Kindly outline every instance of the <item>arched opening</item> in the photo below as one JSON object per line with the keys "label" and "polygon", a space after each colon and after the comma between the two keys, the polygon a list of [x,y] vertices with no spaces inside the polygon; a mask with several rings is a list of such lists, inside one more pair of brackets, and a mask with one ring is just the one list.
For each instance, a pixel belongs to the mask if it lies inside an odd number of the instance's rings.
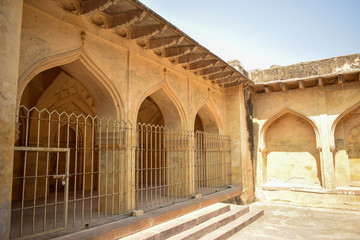
{"label": "arched opening", "polygon": [[137,140],[136,163],[136,207],[139,209],[147,209],[155,207],[162,204],[165,204],[186,195],[183,183],[186,179],[186,174],[185,163],[186,165],[185,151],[180,151],[181,145],[185,139],[182,128],[182,119],[174,103],[169,97],[164,89],[160,89],[144,99],[140,105],[137,117]]}
{"label": "arched opening", "polygon": [[321,174],[320,155],[316,143],[316,136],[313,126],[303,118],[290,112],[286,112],[273,120],[264,132],[264,139],[266,146],[266,151],[263,155],[264,159],[265,175],[266,187],[277,186],[281,186],[286,188],[292,186],[304,186],[321,187]]}
{"label": "arched opening", "polygon": [[136,183],[137,188],[136,203],[139,208],[148,208],[147,204],[153,204],[148,202],[148,195],[158,196],[160,199],[167,191],[166,185],[167,177],[167,164],[166,153],[164,147],[164,139],[165,135],[164,120],[162,113],[157,105],[151,97],[147,97],[140,106],[137,118],[138,128],[137,126],[138,142],[137,150]]}
{"label": "arched opening", "polygon": [[360,107],[358,106],[355,108],[353,108],[344,115],[337,122],[334,132],[335,145],[334,154],[334,158],[336,181],[336,185],[340,187],[343,186],[349,186],[360,187]]}
{"label": "arched opening", "polygon": [[213,113],[207,103],[201,107],[196,115],[194,124],[195,140],[195,191],[199,193],[203,193],[211,191],[211,188],[218,188],[221,184],[225,173],[223,172],[225,168],[220,152],[220,148],[219,128]]}
{"label": "arched opening", "polygon": [[[119,187],[115,189],[119,184],[120,178],[120,158],[116,158],[116,152],[121,149],[116,147],[121,138],[115,127],[118,123],[100,120],[99,115],[117,119],[119,110],[112,98],[100,81],[78,60],[72,63],[52,68],[39,73],[30,80],[21,94],[20,101],[20,106],[17,110],[17,134],[15,146],[13,176],[12,215],[11,237],[17,237],[28,236],[56,230],[65,227],[74,227],[101,219],[110,209],[106,204],[110,193],[116,206],[125,205],[120,203],[123,197]],[[115,215],[124,210],[112,205],[111,210]],[[112,177],[113,181],[109,181],[108,171]],[[114,178],[119,179],[116,186]],[[109,163],[113,167],[106,169]]]}
{"label": "arched opening", "polygon": [[352,182],[354,186],[355,185],[360,186],[360,124],[350,130],[348,138],[349,140],[349,156],[350,176],[350,182]]}

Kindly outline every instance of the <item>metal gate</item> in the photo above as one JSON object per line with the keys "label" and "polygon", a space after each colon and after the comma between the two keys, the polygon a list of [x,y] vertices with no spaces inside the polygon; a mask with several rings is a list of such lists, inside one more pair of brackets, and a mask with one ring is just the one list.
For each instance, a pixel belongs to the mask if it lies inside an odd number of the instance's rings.
{"label": "metal gate", "polygon": [[133,130],[132,123],[80,114],[43,110],[21,106],[17,110],[17,129],[14,155],[11,224],[11,238],[26,238],[71,228],[79,230],[90,227],[95,223],[102,223],[118,219],[136,209],[150,210],[188,199],[198,193],[207,194],[227,187],[231,182],[230,138],[224,135],[184,130],[173,130],[165,127],[139,123]]}
{"label": "metal gate", "polygon": [[[67,224],[67,219],[69,180],[69,172],[70,148],[55,148],[33,147],[15,147],[15,155],[19,154],[22,156],[24,167],[34,163],[34,168],[28,171],[24,168],[22,177],[18,176],[13,177],[13,182],[22,181],[21,196],[21,201],[14,202],[12,208],[12,218],[15,223],[11,227],[19,229],[19,237],[31,234],[36,235],[36,233],[56,229],[60,230],[66,228]],[[56,155],[54,169],[49,168],[50,157]],[[54,182],[54,187],[51,191],[49,188]],[[45,164],[45,169],[38,167]],[[64,158],[60,156],[64,153]],[[45,159],[46,163],[41,162]],[[59,190],[63,187],[63,191]],[[16,219],[19,221],[14,221]]]}
{"label": "metal gate", "polygon": [[34,237],[43,234],[70,228],[85,228],[96,222],[104,222],[130,212],[133,208],[133,194],[132,179],[133,171],[131,161],[134,151],[132,147],[133,138],[131,124],[127,122],[72,113],[43,110],[39,110],[35,108],[28,109],[22,106],[17,109],[17,136],[14,155],[11,225],[11,238]]}

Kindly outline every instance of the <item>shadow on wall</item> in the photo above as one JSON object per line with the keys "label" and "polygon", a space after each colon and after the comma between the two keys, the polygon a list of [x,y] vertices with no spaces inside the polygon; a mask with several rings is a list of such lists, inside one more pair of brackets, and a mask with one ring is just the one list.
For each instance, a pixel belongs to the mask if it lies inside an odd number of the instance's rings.
{"label": "shadow on wall", "polygon": [[321,186],[321,179],[320,156],[319,151],[316,147],[316,137],[313,127],[305,120],[291,113],[286,113],[271,123],[266,132],[265,139],[267,148],[267,152],[263,154],[266,173],[265,179],[268,185],[275,184],[304,185]]}
{"label": "shadow on wall", "polygon": [[337,125],[335,131],[335,146],[334,157],[336,180],[336,185],[339,187],[349,186],[360,187],[360,107],[357,107],[342,118]]}

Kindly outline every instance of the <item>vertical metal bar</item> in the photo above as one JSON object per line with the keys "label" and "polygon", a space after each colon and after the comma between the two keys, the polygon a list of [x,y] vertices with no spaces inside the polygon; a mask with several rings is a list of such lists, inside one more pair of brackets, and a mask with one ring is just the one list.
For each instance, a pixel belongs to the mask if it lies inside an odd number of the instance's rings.
{"label": "vertical metal bar", "polygon": [[148,207],[148,186],[149,168],[149,148],[148,144],[149,132],[149,126],[147,123],[146,127],[145,138],[145,180],[145,205],[147,209]]}
{"label": "vertical metal bar", "polygon": [[[36,151],[35,171],[34,178],[34,187],[33,206],[33,211],[32,216],[33,220],[32,225],[32,234],[35,233],[35,227],[36,213],[37,187],[38,169],[39,153],[40,152]],[[38,115],[37,124],[37,131],[36,142],[36,146],[39,147],[40,129],[41,124],[40,121],[41,117],[40,116],[41,113],[39,111]]]}
{"label": "vertical metal bar", "polygon": [[83,155],[82,172],[83,176],[82,177],[82,211],[81,220],[81,224],[84,224],[85,212],[85,191],[86,173],[86,161],[87,143],[87,120],[84,116],[84,139],[83,143],[84,147],[83,146],[84,151]]}
{"label": "vertical metal bar", "polygon": [[[44,205],[43,224],[43,229],[44,233],[46,231],[47,219],[46,214],[47,216],[47,205],[48,187],[49,169],[50,152],[48,150],[46,153],[46,165],[45,174],[45,178],[44,201]],[[48,128],[47,135],[48,141],[47,145],[48,149],[50,147],[51,131],[51,116],[48,112]]]}
{"label": "vertical metal bar", "polygon": [[[119,124],[119,146],[117,150],[118,152],[119,150],[120,161],[118,167],[118,194],[118,213],[119,215],[122,211],[122,206],[129,206],[128,203],[128,198],[132,196],[128,191],[129,181],[131,182],[132,177],[130,169],[127,168],[127,163],[126,163],[128,159],[127,157],[128,155],[127,151],[128,147],[127,142],[127,134],[126,129],[124,126],[125,123],[121,122]],[[120,187],[122,182],[126,183],[125,184],[123,189]],[[121,176],[123,176],[123,181],[121,181]],[[130,166],[133,164],[130,161]],[[130,157],[131,161],[133,161]],[[131,183],[130,186],[132,186]],[[123,171],[124,173],[121,172]]]}
{"label": "vertical metal bar", "polygon": [[100,219],[101,205],[101,188],[102,190],[100,183],[101,185],[101,172],[102,150],[102,121],[104,119],[102,119],[100,120],[99,121],[99,144],[98,163],[98,212],[97,217],[98,221]]}
{"label": "vertical metal bar", "polygon": [[74,186],[73,209],[73,226],[77,225],[76,224],[76,217],[77,199],[77,188],[78,172],[77,168],[79,158],[78,160],[79,139],[79,119],[80,118],[76,117],[76,123],[75,121],[76,126],[75,135],[75,148],[74,171]]}
{"label": "vertical metal bar", "polygon": [[92,207],[93,201],[93,184],[94,166],[94,154],[95,134],[95,127],[94,118],[92,118],[92,122],[91,127],[92,127],[91,134],[91,171],[90,176],[91,180],[90,193],[90,222],[92,222],[93,218],[93,205]]}
{"label": "vertical metal bar", "polygon": [[139,141],[141,155],[140,162],[140,170],[139,168],[140,174],[140,199],[141,207],[143,210],[144,206],[144,193],[143,189],[144,183],[144,146],[144,133],[143,129],[144,125],[139,124],[140,133],[141,137]]}
{"label": "vertical metal bar", "polygon": [[[57,222],[57,204],[58,191],[57,193],[58,187],[58,178],[56,178],[55,181],[55,203],[54,210],[55,208],[54,217],[54,228],[56,228]],[[58,113],[58,122],[57,131],[58,135],[57,142],[57,146],[59,149],[60,145],[60,139],[61,131],[60,133],[61,121],[61,117]],[[58,175],[59,165],[59,152],[57,152],[56,165],[56,171],[55,175]]]}
{"label": "vertical metal bar", "polygon": [[115,122],[113,122],[112,133],[112,173],[112,187],[111,185],[112,193],[111,191],[112,195],[111,202],[112,200],[111,211],[111,215],[114,216],[114,193],[115,177],[114,173],[115,161],[115,137],[116,139],[115,131],[116,133],[115,126]]}
{"label": "vertical metal bar", "polygon": [[135,186],[135,207],[138,203],[138,195],[140,180],[140,153],[141,155],[140,146],[140,135],[139,126],[137,123],[136,128],[136,158],[135,171],[136,175]]}
{"label": "vertical metal bar", "polygon": [[[69,141],[70,135],[70,120],[68,114],[67,116],[67,122],[66,124],[67,128],[66,144],[66,148],[68,148],[69,149],[67,153],[66,151],[65,170],[65,176],[66,174],[64,193],[64,227],[66,230],[67,226],[68,207],[68,199],[69,181],[69,171],[70,156]],[[64,181],[64,179],[61,180]]]}
{"label": "vertical metal bar", "polygon": [[155,173],[154,171],[155,179],[155,204],[159,204],[158,199],[158,192],[160,189],[157,179],[158,177],[158,170],[159,172],[158,165],[158,146],[157,142],[158,138],[157,134],[158,134],[157,130],[158,128],[159,127],[155,126],[154,137],[154,149],[155,157],[154,155],[155,163]]}
{"label": "vertical metal bar", "polygon": [[66,178],[65,176],[66,182],[65,181],[64,205],[64,227],[66,230],[67,226],[68,208],[68,204],[69,182],[69,173],[70,155],[70,150],[68,147],[68,151],[66,153],[65,173]]}
{"label": "vertical metal bar", "polygon": [[108,185],[107,187],[108,181],[107,177],[108,173],[108,142],[109,140],[108,121],[106,121],[106,131],[105,148],[105,218],[107,218],[107,212],[108,192]]}
{"label": "vertical metal bar", "polygon": [[170,176],[170,171],[169,166],[170,164],[169,151],[170,153],[168,144],[169,142],[169,131],[165,127],[163,128],[164,134],[164,153],[166,160],[166,175],[167,193],[167,202],[169,202],[171,198],[170,193],[171,184],[170,186],[170,180],[172,176]]}
{"label": "vertical metal bar", "polygon": [[150,184],[149,182],[150,186],[150,203],[153,204],[153,170],[154,166],[153,165],[153,140],[152,142],[153,136],[153,127],[155,126],[150,126],[150,140],[149,138],[150,143],[149,152],[150,162],[149,166],[150,164]]}
{"label": "vertical metal bar", "polygon": [[[23,176],[22,195],[21,212],[20,231],[19,237],[22,237],[23,233],[23,226],[24,214],[25,196],[26,177],[27,161],[27,151],[25,151],[24,156],[24,163]],[[29,131],[29,119],[30,119],[29,115],[29,111],[27,110],[26,122],[25,133],[25,147],[29,146],[28,145]]]}

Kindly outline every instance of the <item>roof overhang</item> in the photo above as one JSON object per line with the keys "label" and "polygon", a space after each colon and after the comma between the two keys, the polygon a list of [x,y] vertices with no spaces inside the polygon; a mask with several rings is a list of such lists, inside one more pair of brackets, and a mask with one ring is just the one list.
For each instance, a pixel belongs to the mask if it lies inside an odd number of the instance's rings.
{"label": "roof overhang", "polygon": [[74,13],[78,15],[88,15],[91,23],[108,30],[116,33],[120,36],[134,42],[143,49],[154,52],[159,57],[168,59],[172,63],[176,65],[180,65],[186,70],[192,72],[195,76],[199,76],[206,80],[225,88],[235,86],[251,84],[254,83],[248,78],[248,73],[244,70],[239,71],[198,43],[183,32],[137,0],[55,0],[66,10]]}

